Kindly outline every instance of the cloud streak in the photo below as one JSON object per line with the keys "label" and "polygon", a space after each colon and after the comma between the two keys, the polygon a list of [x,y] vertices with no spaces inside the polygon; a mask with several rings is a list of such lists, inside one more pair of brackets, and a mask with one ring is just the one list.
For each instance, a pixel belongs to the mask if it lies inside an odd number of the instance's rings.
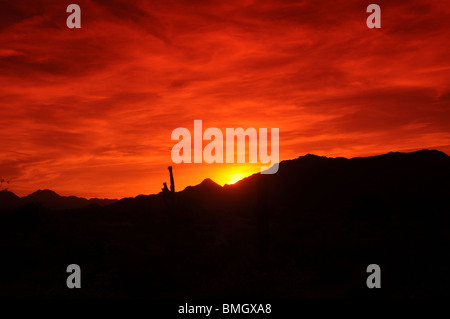
{"label": "cloud streak", "polygon": [[[11,180],[11,190],[23,195],[39,188],[50,188],[63,194],[118,197],[158,192],[163,181],[167,180],[166,167],[170,164],[171,132],[177,127],[192,128],[194,119],[202,119],[205,127],[280,127],[280,159],[287,159],[308,153],[333,156],[363,156],[382,152],[450,145],[450,71],[448,39],[450,35],[450,8],[440,1],[379,1],[382,11],[382,29],[373,31],[366,27],[365,5],[359,1],[222,1],[137,1],[132,4],[125,1],[78,1],[82,11],[82,29],[68,29],[65,25],[67,2],[41,1],[16,1],[3,7],[0,13],[0,107],[1,145],[0,174]],[[224,182],[234,166],[175,166],[179,189],[208,177]],[[247,173],[258,170],[249,167],[243,168]]]}

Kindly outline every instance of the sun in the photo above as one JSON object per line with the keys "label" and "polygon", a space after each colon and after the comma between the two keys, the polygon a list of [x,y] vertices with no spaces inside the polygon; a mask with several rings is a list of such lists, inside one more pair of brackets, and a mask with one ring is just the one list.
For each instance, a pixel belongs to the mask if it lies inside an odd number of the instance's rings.
{"label": "sun", "polygon": [[229,182],[226,183],[230,185],[233,184],[234,184],[247,176],[247,175],[240,173],[238,174],[236,174],[232,175]]}
{"label": "sun", "polygon": [[250,176],[253,174],[260,172],[260,167],[258,163],[252,164],[248,163],[244,164],[238,163],[240,164],[226,164],[223,166],[215,166],[216,169],[211,171],[208,176],[210,176],[214,181],[222,186],[227,184],[229,185],[234,184],[245,178]]}

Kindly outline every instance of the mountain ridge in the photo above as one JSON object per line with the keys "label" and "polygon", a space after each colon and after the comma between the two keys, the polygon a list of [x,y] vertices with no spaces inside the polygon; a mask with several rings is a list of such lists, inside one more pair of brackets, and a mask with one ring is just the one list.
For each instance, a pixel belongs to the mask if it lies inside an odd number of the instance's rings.
{"label": "mountain ridge", "polygon": [[[79,297],[200,298],[217,297],[269,298],[273,297],[306,298],[393,298],[448,297],[450,260],[446,253],[450,246],[450,157],[437,151],[420,151],[411,153],[391,153],[365,158],[329,158],[311,155],[281,162],[277,173],[273,175],[255,174],[231,185],[221,186],[208,179],[174,194],[162,193],[127,198],[103,207],[91,205],[74,211],[50,211],[36,205],[25,206],[6,214],[0,214],[0,227],[4,238],[0,242],[5,262],[0,265],[8,275],[0,279],[0,286],[6,286],[4,296],[23,296],[25,287],[43,287],[39,290],[29,289],[31,296],[73,298],[75,293],[64,286],[66,264],[79,262],[91,278],[103,278],[89,281]],[[374,263],[381,266],[384,289],[366,289],[367,266]],[[3,193],[12,200],[19,199],[14,194]],[[34,267],[23,267],[23,259]],[[41,191],[51,197],[55,194]],[[9,278],[16,279],[8,285]]]}
{"label": "mountain ridge", "polygon": [[18,196],[11,191],[5,190],[0,191],[0,208],[13,209],[24,205],[36,203],[41,204],[44,208],[53,210],[77,209],[93,205],[105,206],[117,202],[117,199],[103,199],[95,198],[87,199],[82,197],[72,196],[62,196],[51,190],[48,189],[38,190],[28,195],[21,197]]}
{"label": "mountain ridge", "polygon": [[[87,199],[82,197],[72,196],[62,196],[51,190],[48,189],[38,190],[26,196],[20,197],[10,191],[6,190],[0,191],[0,208],[13,209],[25,204],[36,203],[41,203],[45,208],[53,210],[79,209],[92,205],[106,206],[120,202],[125,201],[135,200],[162,195],[162,193],[143,195],[118,199],[103,199],[95,198]],[[283,175],[283,171],[293,165],[297,166],[295,170],[307,167],[311,163],[319,165],[320,162],[353,163],[360,161],[367,161],[400,160],[404,159],[415,160],[449,160],[450,156],[440,150],[425,149],[412,152],[390,152],[378,155],[363,157],[354,157],[350,158],[340,157],[330,157],[317,155],[308,153],[293,159],[280,161],[280,168],[281,172],[273,175],[274,177]],[[256,173],[248,176],[233,184],[220,185],[209,178],[205,178],[199,185],[187,186],[181,191],[175,192],[178,194],[183,193],[202,192],[206,190],[226,190],[238,188],[243,184],[251,183],[250,180],[264,177],[272,175],[263,175]]]}

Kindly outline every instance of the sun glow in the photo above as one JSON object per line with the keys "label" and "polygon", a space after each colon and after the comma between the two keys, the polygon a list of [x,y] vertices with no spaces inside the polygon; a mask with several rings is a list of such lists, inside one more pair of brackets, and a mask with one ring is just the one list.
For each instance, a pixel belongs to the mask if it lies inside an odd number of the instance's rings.
{"label": "sun glow", "polygon": [[248,176],[244,174],[235,174],[233,175],[232,175],[229,182],[226,183],[228,184],[234,184],[244,178]]}
{"label": "sun glow", "polygon": [[216,182],[223,186],[226,184],[234,184],[243,179],[256,173],[260,172],[260,164],[257,163],[253,164],[245,163],[247,164],[225,164],[225,167],[221,167],[216,170],[216,174],[210,174]]}

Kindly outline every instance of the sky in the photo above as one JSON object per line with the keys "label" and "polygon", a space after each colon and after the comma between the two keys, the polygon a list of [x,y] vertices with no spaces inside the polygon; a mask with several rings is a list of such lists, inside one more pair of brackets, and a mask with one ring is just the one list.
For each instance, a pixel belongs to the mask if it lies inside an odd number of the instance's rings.
{"label": "sky", "polygon": [[[314,0],[140,1],[94,0],[48,1],[0,0],[0,177],[10,181],[9,189],[22,197],[38,189],[51,189],[62,195],[119,198],[160,192],[163,182],[169,182],[167,166],[173,165],[177,191],[210,178],[222,185],[259,171],[258,164],[172,164],[171,149],[178,142],[170,140],[172,131],[181,126],[193,131],[194,120],[202,120],[204,129],[215,126],[225,132],[225,128],[280,128],[279,160],[293,159],[309,153],[332,157],[370,156],[395,151],[409,151],[426,148],[440,149],[450,154],[450,5],[444,1],[411,0],[407,1]],[[76,2],[81,8],[81,29],[70,29],[66,26],[67,6]],[[368,29],[366,7],[374,2],[381,6],[381,29]]]}

